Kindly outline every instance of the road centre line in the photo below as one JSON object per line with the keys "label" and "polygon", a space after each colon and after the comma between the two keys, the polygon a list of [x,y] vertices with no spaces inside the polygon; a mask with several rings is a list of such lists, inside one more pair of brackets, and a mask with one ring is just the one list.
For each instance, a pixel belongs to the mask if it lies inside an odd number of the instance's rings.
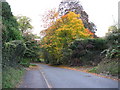
{"label": "road centre line", "polygon": [[[41,72],[39,67],[39,72],[41,73],[47,85],[48,88],[52,88],[52,86],[49,83],[44,74],[44,72]],[[40,66],[39,66],[40,67]]]}

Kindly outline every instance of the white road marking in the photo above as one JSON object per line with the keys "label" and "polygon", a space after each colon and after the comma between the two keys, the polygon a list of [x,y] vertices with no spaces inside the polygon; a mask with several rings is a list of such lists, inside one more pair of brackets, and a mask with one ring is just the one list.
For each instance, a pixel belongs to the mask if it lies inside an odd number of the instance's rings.
{"label": "white road marking", "polygon": [[44,72],[41,72],[39,68],[39,71],[42,75],[46,83],[48,88],[52,88],[52,87],[49,83],[44,74]]}

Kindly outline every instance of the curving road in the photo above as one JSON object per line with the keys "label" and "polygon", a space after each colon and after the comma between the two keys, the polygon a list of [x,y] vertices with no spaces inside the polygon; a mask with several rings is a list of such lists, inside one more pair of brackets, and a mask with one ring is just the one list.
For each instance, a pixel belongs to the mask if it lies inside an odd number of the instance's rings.
{"label": "curving road", "polygon": [[27,71],[23,79],[24,80],[22,84],[21,84],[19,88],[118,88],[118,81],[113,80],[101,77],[96,76],[88,73],[77,71],[66,69],[55,67],[49,66],[42,64],[36,64],[39,66],[39,70],[33,70]]}

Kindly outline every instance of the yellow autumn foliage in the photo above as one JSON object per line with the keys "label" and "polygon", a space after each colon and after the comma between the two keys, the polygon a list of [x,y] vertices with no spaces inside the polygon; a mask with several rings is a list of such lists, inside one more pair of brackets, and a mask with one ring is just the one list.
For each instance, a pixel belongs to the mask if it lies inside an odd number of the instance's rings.
{"label": "yellow autumn foliage", "polygon": [[[75,14],[74,12],[69,12],[69,13],[56,20],[56,22],[54,24],[44,31],[45,35],[44,38],[43,38],[41,43],[43,48],[47,48],[48,52],[50,52],[50,53],[55,55],[52,55],[57,57],[57,59],[60,59],[61,54],[62,56],[61,50],[66,47],[67,47],[69,43],[70,43],[74,40],[80,38],[84,38],[82,39],[89,38],[93,38],[93,36],[94,34],[89,30],[85,28],[83,23],[81,19],[79,19],[80,14],[79,16],[79,14]],[[60,56],[55,56],[59,54],[60,54]]]}

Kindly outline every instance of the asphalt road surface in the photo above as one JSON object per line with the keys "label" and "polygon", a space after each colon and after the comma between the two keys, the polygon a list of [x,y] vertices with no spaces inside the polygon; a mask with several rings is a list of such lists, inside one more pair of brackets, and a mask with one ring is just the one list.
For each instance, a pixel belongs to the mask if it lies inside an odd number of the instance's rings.
{"label": "asphalt road surface", "polygon": [[27,71],[23,79],[23,81],[21,85],[20,84],[19,88],[118,88],[118,81],[114,80],[101,77],[93,75],[88,73],[77,71],[66,69],[61,68],[57,67],[48,66],[43,64],[36,64],[40,67],[39,68],[38,70],[31,70]]}

